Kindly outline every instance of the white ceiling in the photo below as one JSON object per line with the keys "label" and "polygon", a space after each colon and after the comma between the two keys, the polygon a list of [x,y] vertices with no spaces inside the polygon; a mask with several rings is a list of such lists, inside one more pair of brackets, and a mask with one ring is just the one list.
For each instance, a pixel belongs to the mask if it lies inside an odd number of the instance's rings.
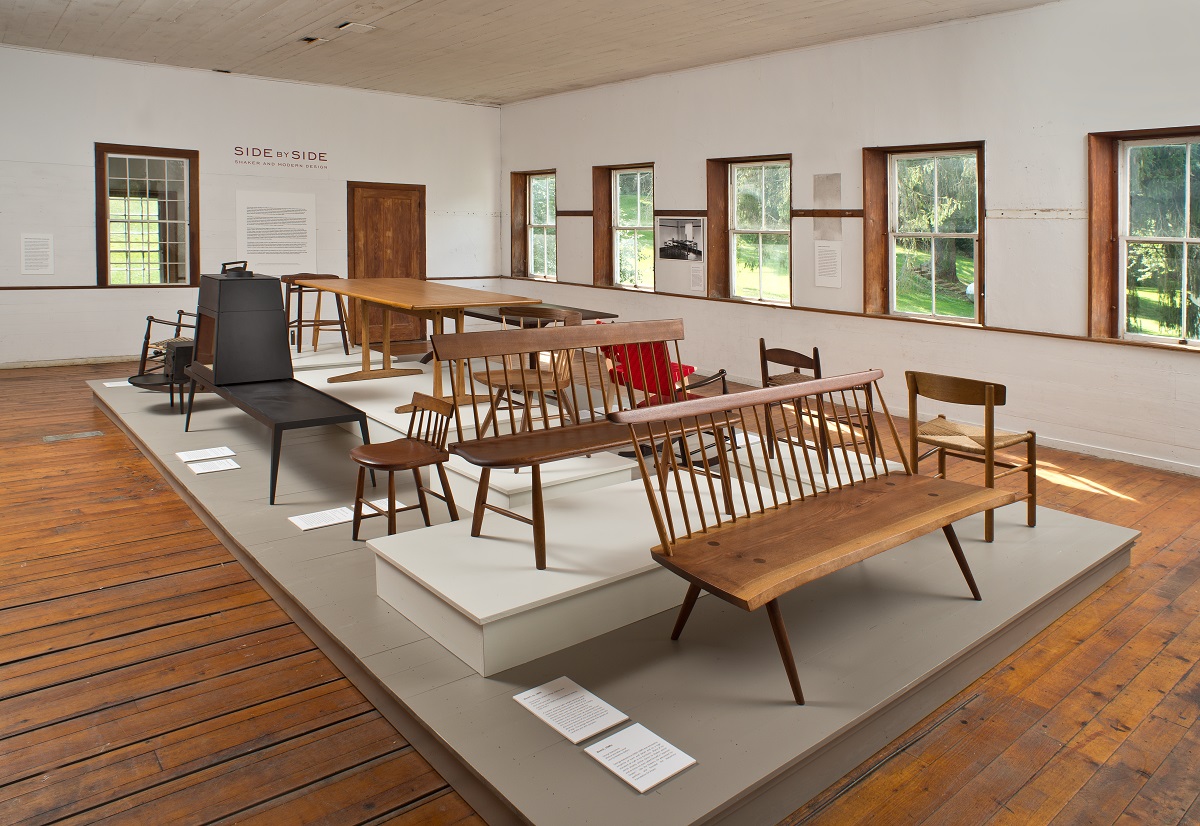
{"label": "white ceiling", "polygon": [[[501,104],[623,80],[828,42],[1041,5],[1049,0],[591,0],[135,0],[0,0],[0,43],[81,54],[473,102]],[[348,20],[378,27],[362,35],[335,28]],[[310,44],[299,42],[304,37],[328,38],[329,42]]]}

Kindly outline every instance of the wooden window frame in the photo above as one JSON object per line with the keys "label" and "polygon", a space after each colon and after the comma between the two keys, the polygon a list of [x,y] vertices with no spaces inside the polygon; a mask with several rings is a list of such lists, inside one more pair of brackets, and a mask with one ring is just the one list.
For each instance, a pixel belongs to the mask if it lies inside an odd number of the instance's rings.
{"label": "wooden window frame", "polygon": [[[1122,339],[1121,306],[1123,288],[1120,255],[1121,168],[1120,145],[1126,141],[1149,140],[1169,140],[1175,138],[1200,136],[1200,126],[1190,126],[1088,133],[1088,338]],[[1170,343],[1165,341],[1152,346],[1162,346]]]}
{"label": "wooden window frame", "polygon": [[[794,170],[792,154],[783,154],[706,159],[707,230],[708,236],[707,297],[727,299],[731,297],[732,274],[730,248],[731,223],[729,194],[731,183],[730,168],[736,164],[787,162],[790,170]],[[795,265],[791,247],[793,235],[789,224],[789,268]],[[794,184],[793,176],[789,171],[789,184]],[[789,307],[791,304],[791,290],[789,284]]]}
{"label": "wooden window frame", "polygon": [[613,179],[615,171],[627,169],[650,169],[653,173],[655,165],[651,162],[598,166],[592,166],[593,270],[593,285],[609,287],[620,286],[615,283],[615,272],[613,218]]}
{"label": "wooden window frame", "polygon": [[[194,287],[199,286],[200,268],[199,151],[195,150],[101,143],[95,143],[95,152],[97,285],[101,287],[132,288]],[[109,283],[108,155],[125,155],[187,160],[188,167],[188,278],[186,283],[140,284],[125,284],[113,285]]]}
{"label": "wooden window frame", "polygon": [[963,324],[985,327],[986,284],[985,279],[985,218],[986,212],[984,163],[985,145],[983,141],[863,148],[863,313],[869,315],[890,315],[891,269],[889,218],[891,195],[891,159],[893,155],[916,154],[934,154],[974,150],[976,154],[978,189],[978,235],[975,280],[976,318],[971,320],[937,317],[905,316],[937,323]]}
{"label": "wooden window frame", "polygon": [[554,175],[556,187],[556,206],[557,204],[557,176],[555,168],[541,170],[515,171],[510,173],[510,273],[512,277],[529,277],[528,221],[530,213],[529,204],[529,179],[534,176],[547,175]]}

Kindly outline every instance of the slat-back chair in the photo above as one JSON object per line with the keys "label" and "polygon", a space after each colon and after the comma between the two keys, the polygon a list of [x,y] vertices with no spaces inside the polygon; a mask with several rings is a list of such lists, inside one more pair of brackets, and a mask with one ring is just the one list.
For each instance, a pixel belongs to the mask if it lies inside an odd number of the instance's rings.
{"label": "slat-back chair", "polygon": [[[508,410],[510,433],[532,427],[532,412],[535,407],[541,410],[544,419],[547,415],[546,396],[552,394],[560,408],[573,422],[577,417],[569,394],[564,393],[570,379],[572,351],[563,350],[551,353],[522,354],[498,357],[481,371],[471,373],[474,381],[489,388],[491,403],[483,421],[481,433],[491,427],[494,435],[499,433],[499,411]],[[501,326],[505,330],[540,329],[557,326],[581,326],[583,316],[577,311],[535,306],[500,307]],[[519,426],[515,418],[516,410],[521,410]]]}
{"label": "slat-back chair", "polygon": [[[997,479],[1017,473],[1026,473],[1027,492],[1020,497],[1027,502],[1027,525],[1036,526],[1036,435],[1032,430],[1020,434],[995,429],[995,407],[1006,404],[1006,389],[1005,385],[973,379],[906,370],[909,399],[909,453],[915,473],[921,459],[936,453],[938,464],[937,477],[945,478],[947,456],[984,464],[984,486],[993,488]],[[954,422],[941,415],[923,423],[918,422],[917,402],[919,396],[950,404],[984,406],[984,426]],[[996,451],[1022,444],[1026,444],[1026,458],[1023,462],[996,456]],[[985,541],[992,542],[994,537],[994,512],[985,513]],[[918,455],[919,445],[926,445],[930,449]],[[996,467],[1004,469],[996,474]]]}
{"label": "slat-back chair", "polygon": [[[688,451],[700,451],[702,461],[683,463],[672,450],[636,454],[660,543],[652,552],[652,558],[690,583],[671,638],[677,640],[702,590],[749,611],[765,606],[796,702],[803,705],[804,699],[778,600],[792,589],[941,527],[974,599],[981,597],[951,523],[984,508],[1013,501],[1013,495],[911,474],[897,431],[876,384],[883,373],[872,371],[610,414],[610,421],[627,424],[635,441],[651,444],[682,441]],[[892,438],[892,453],[901,464],[887,463],[879,428],[866,426],[876,415],[875,402]],[[835,408],[856,419],[856,427],[831,427],[826,413]],[[704,432],[758,432],[760,439],[702,439]],[[819,461],[819,431],[829,430],[831,461]],[[767,425],[766,409],[774,405],[781,421],[775,429]]]}

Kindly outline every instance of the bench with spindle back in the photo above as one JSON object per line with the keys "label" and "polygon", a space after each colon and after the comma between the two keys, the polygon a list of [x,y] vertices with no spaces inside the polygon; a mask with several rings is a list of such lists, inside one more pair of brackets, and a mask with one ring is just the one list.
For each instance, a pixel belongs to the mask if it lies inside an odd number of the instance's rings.
{"label": "bench with spindle back", "polygon": [[[472,536],[480,536],[485,512],[490,510],[533,526],[535,563],[538,570],[546,569],[546,544],[541,464],[631,447],[630,428],[606,420],[607,412],[656,402],[667,390],[656,392],[617,386],[612,379],[610,356],[617,351],[645,344],[659,344],[662,354],[679,360],[678,341],[684,337],[681,319],[529,329],[514,329],[431,336],[437,360],[451,361],[459,441],[449,446],[452,452],[481,469],[472,526]],[[491,470],[531,468],[532,508],[530,517],[487,503]],[[475,395],[478,387],[505,387],[509,405],[493,411],[495,395]],[[535,416],[518,399],[554,398],[554,406],[540,405]],[[475,437],[464,441],[463,407],[468,407]]]}
{"label": "bench with spindle back", "polygon": [[[765,605],[796,703],[804,704],[803,694],[778,600],[793,589],[941,528],[975,600],[981,598],[952,524],[958,520],[1015,501],[1012,493],[936,478],[913,475],[877,384],[883,372],[876,370],[611,414],[610,421],[628,426],[630,441],[679,445],[679,449],[637,455],[661,545],[652,549],[652,558],[690,583],[671,638],[677,640],[702,590],[750,612]],[[900,467],[886,462],[881,427],[874,427],[874,402],[879,401]],[[711,434],[755,434],[757,438],[715,438]]]}

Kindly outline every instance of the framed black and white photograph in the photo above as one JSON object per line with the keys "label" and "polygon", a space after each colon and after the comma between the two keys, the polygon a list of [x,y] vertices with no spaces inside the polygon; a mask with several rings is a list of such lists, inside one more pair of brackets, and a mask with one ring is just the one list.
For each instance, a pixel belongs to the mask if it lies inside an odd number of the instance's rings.
{"label": "framed black and white photograph", "polygon": [[657,260],[674,260],[696,262],[703,262],[705,253],[704,238],[705,217],[658,217],[656,223]]}

